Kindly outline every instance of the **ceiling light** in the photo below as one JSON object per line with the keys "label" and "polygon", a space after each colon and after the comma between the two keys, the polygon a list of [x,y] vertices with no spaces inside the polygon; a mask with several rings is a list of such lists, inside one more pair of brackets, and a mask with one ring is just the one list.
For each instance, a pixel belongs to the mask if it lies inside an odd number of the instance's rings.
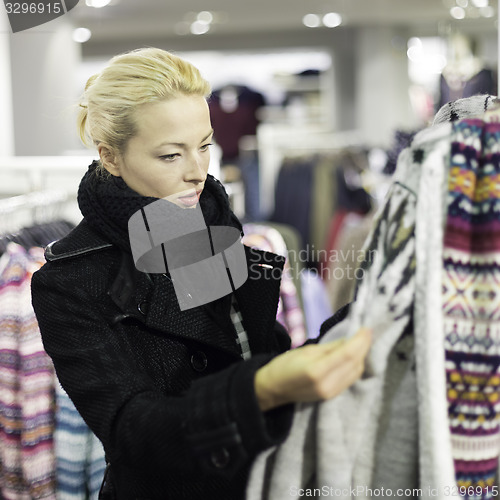
{"label": "ceiling light", "polygon": [[310,13],[304,16],[302,21],[303,23],[306,27],[315,28],[320,26],[320,19],[318,15]]}
{"label": "ceiling light", "polygon": [[465,8],[468,6],[468,0],[456,0],[456,4],[460,7]]}
{"label": "ceiling light", "polygon": [[90,7],[99,8],[101,8],[106,6],[112,1],[110,0],[86,0],[86,5]]}
{"label": "ceiling light", "polygon": [[463,8],[457,6],[451,8],[450,11],[451,16],[456,19],[464,19],[465,17],[465,12]]}
{"label": "ceiling light", "polygon": [[196,35],[200,35],[204,34],[208,32],[210,28],[210,25],[204,22],[198,21],[194,21],[191,25],[190,29],[192,34]]}
{"label": "ceiling light", "polygon": [[211,12],[207,11],[203,11],[199,13],[198,12],[197,19],[198,21],[203,23],[208,24],[212,23],[213,20],[213,16]]}
{"label": "ceiling light", "polygon": [[80,43],[84,43],[88,41],[91,37],[91,32],[89,29],[82,27],[81,27],[74,29],[72,37],[75,42]]}
{"label": "ceiling light", "polygon": [[423,58],[423,50],[421,46],[415,45],[408,48],[407,53],[408,58],[412,61],[417,61]]}
{"label": "ceiling light", "polygon": [[483,8],[488,6],[489,5],[489,1],[487,0],[472,0],[473,5],[478,8]]}
{"label": "ceiling light", "polygon": [[417,61],[423,57],[423,44],[421,39],[417,37],[411,37],[407,43],[408,50],[407,51],[407,57],[412,61]]}
{"label": "ceiling light", "polygon": [[342,22],[342,18],[340,14],[333,12],[331,12],[326,14],[323,18],[323,23],[326,27],[333,28],[339,26]]}
{"label": "ceiling light", "polygon": [[416,37],[411,37],[408,41],[407,46],[409,47],[407,48],[416,47],[422,47],[422,41],[420,38]]}

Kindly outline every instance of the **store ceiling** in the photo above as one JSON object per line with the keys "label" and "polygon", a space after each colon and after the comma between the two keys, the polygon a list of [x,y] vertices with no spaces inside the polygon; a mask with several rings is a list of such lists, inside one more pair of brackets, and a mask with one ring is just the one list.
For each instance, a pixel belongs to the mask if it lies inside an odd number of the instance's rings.
{"label": "store ceiling", "polygon": [[[452,24],[465,31],[470,28],[484,32],[496,30],[497,0],[489,0],[490,16],[493,8],[494,16],[486,18],[482,15],[487,12],[476,7],[488,0],[255,0],[247,1],[225,0],[111,0],[110,4],[101,8],[88,7],[88,2],[101,0],[80,0],[79,4],[70,14],[75,24],[92,30],[92,37],[86,44],[93,45],[105,43],[117,45],[123,41],[140,41],[146,45],[150,39],[185,37],[197,37],[190,32],[192,23],[196,20],[198,12],[207,11],[212,13],[213,19],[208,32],[198,37],[209,45],[208,37],[239,35],[243,36],[296,31],[300,30],[314,36],[314,31],[329,30],[325,27],[307,28],[301,23],[306,14],[324,15],[329,12],[337,12],[344,18],[341,27],[356,27],[372,25],[397,25],[423,28],[438,33],[442,26]],[[465,19],[453,19],[449,10],[460,5],[464,7]]]}

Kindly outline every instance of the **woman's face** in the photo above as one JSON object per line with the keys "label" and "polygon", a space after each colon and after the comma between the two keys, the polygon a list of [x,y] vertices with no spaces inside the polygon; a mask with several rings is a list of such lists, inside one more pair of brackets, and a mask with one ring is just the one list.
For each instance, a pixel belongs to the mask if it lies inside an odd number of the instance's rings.
{"label": "woman's face", "polygon": [[112,168],[107,168],[112,174],[121,176],[127,185],[141,195],[167,199],[184,208],[192,208],[197,204],[205,183],[210,159],[209,148],[213,133],[211,125],[208,104],[203,96],[180,96],[169,100],[161,101],[140,106],[135,115],[137,134],[129,140],[124,153],[115,157]]}

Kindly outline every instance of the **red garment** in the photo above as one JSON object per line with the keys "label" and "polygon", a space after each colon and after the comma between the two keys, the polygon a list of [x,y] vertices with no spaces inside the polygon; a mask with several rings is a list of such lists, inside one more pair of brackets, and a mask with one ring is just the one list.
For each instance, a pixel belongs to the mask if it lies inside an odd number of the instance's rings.
{"label": "red garment", "polygon": [[239,142],[242,137],[246,135],[256,135],[257,128],[259,121],[256,113],[259,108],[265,105],[265,101],[263,95],[248,88],[243,86],[231,86],[231,90],[235,92],[236,101],[233,105],[237,106],[232,110],[224,105],[223,96],[224,89],[214,92],[210,98],[209,105],[212,125],[214,129],[214,137],[217,143],[222,148],[222,159],[224,163],[238,158],[239,154]]}

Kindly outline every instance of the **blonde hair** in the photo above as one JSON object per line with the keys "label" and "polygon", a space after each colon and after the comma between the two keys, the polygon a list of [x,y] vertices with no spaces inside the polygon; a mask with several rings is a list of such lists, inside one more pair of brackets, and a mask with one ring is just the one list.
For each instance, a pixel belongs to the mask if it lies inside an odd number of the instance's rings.
{"label": "blonde hair", "polygon": [[158,48],[143,48],[115,56],[101,72],[89,78],[79,105],[77,121],[79,134],[83,143],[88,146],[104,143],[119,153],[124,153],[127,142],[137,133],[134,118],[136,108],[143,104],[174,98],[180,95],[194,95],[208,97],[211,91],[209,83],[202,77],[198,69],[188,62],[173,54]]}

